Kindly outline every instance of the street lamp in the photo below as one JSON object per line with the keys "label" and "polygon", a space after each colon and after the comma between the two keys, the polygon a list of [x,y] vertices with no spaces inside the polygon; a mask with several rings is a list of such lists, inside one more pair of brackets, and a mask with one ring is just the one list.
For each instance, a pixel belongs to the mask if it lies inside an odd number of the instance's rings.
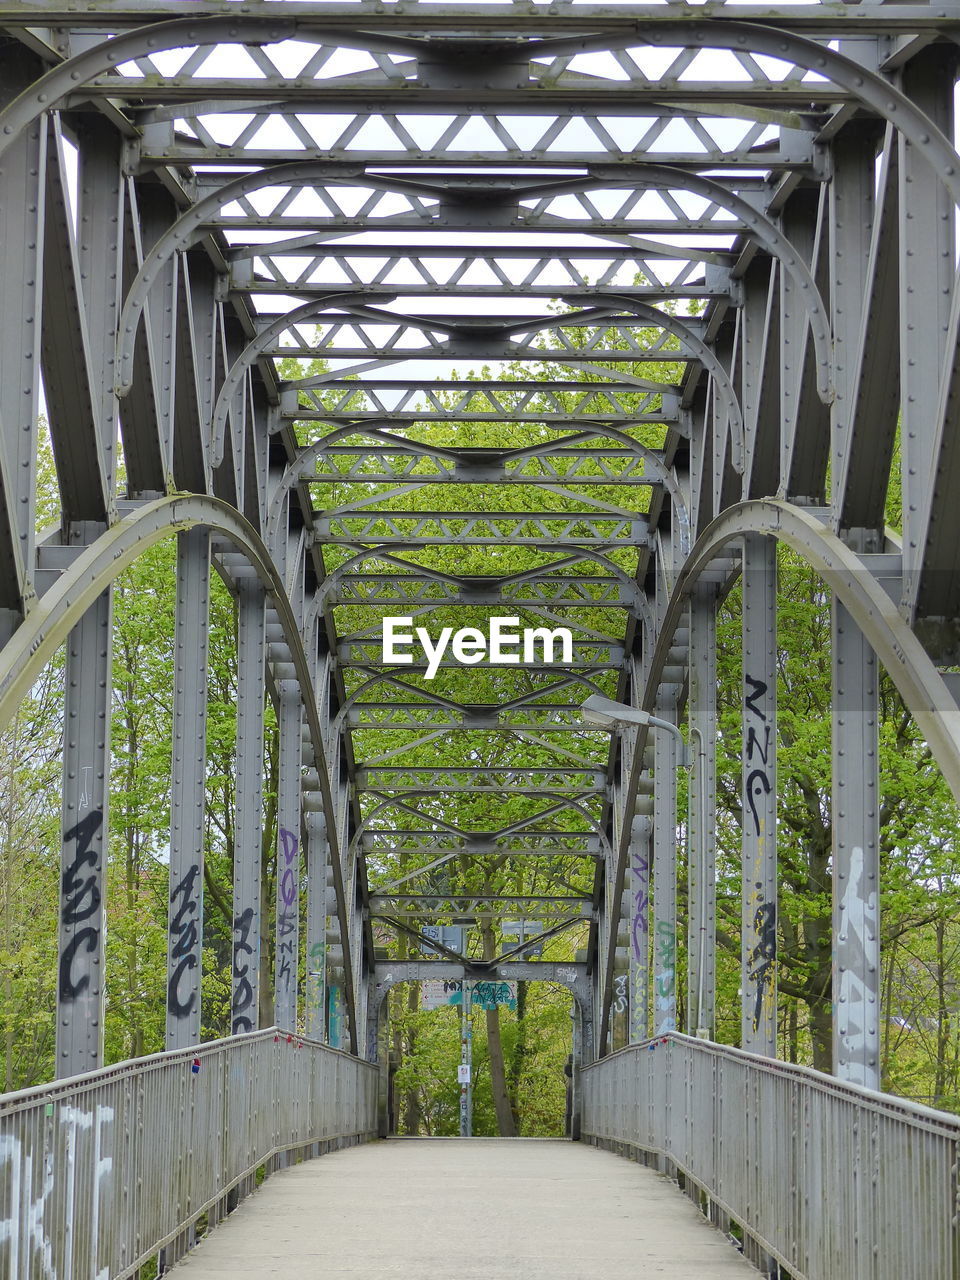
{"label": "street lamp", "polygon": [[586,725],[605,728],[644,727],[667,730],[677,739],[679,764],[684,768],[689,768],[692,763],[687,745],[678,727],[668,720],[654,716],[647,712],[597,694],[588,697],[581,706],[581,716]]}

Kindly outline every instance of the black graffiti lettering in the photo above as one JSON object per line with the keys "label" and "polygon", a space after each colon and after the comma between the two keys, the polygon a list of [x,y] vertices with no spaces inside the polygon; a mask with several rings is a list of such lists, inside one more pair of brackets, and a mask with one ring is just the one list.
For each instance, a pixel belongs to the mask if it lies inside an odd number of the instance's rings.
{"label": "black graffiti lettering", "polygon": [[180,984],[186,972],[197,968],[197,958],[195,954],[189,954],[184,956],[170,977],[168,982],[167,1005],[169,1012],[175,1017],[179,1019],[185,1018],[191,1014],[196,1002],[196,991],[192,989],[185,1002],[180,997]]}
{"label": "black graffiti lettering", "polygon": [[756,985],[753,1024],[754,1032],[758,1031],[761,1023],[763,1003],[768,986],[772,983],[777,951],[777,910],[775,902],[768,902],[760,905],[755,913],[754,926],[758,939],[757,944],[750,953],[750,962],[754,967],[749,970],[749,976]]}
{"label": "black graffiti lettering", "polygon": [[771,784],[765,772],[761,768],[753,771],[747,776],[745,789],[746,797],[753,819],[755,830],[755,834],[760,835],[761,822],[756,803],[755,797],[761,791],[769,796],[771,789]]}
{"label": "black graffiti lettering", "polygon": [[193,864],[170,893],[170,908],[178,907],[171,917],[169,927],[171,939],[170,959],[180,961],[169,977],[167,1007],[172,1016],[179,1019],[189,1016],[196,1003],[196,991],[192,990],[185,1002],[180,995],[180,983],[188,971],[197,969],[199,964],[197,953],[200,940],[198,921],[193,918],[199,911],[198,882],[200,874],[199,864]]}
{"label": "black graffiti lettering", "polygon": [[249,939],[252,928],[253,918],[253,907],[248,907],[242,914],[235,916],[233,924],[234,938],[234,973],[238,976],[248,970],[246,965],[242,971],[238,968],[237,960],[240,952],[249,955],[253,955],[253,946]]}
{"label": "black graffiti lettering", "polygon": [[178,959],[193,951],[198,941],[199,937],[196,922],[191,920],[181,927],[171,950],[171,958]]}
{"label": "black graffiti lettering", "polygon": [[72,971],[74,959],[81,948],[89,953],[96,952],[99,942],[99,929],[87,927],[77,931],[63,949],[59,966],[59,993],[61,1000],[73,1001],[88,988],[91,980],[89,973],[83,973],[75,980]]}
{"label": "black graffiti lettering", "polygon": [[[64,870],[62,878],[62,895],[61,920],[64,925],[72,925],[82,923],[96,913],[100,906],[101,896],[97,872],[98,854],[91,844],[103,821],[102,810],[94,810],[63,835],[64,845],[76,840],[76,850],[73,862]],[[81,869],[88,866],[94,868],[94,874],[82,878]]]}
{"label": "black graffiti lettering", "polygon": [[250,967],[247,957],[252,956],[254,948],[250,940],[254,914],[252,906],[239,915],[235,916],[233,924],[234,940],[233,973],[235,980],[232,1007],[232,1033],[237,1034],[253,1030],[253,1020],[245,1014],[254,1001],[254,993],[252,984],[248,976]]}
{"label": "black graffiti lettering", "polygon": [[750,687],[751,692],[745,692],[744,699],[746,708],[764,722],[768,721],[767,717],[756,703],[766,694],[768,687],[766,682],[759,680],[744,672],[745,685]]}
{"label": "black graffiti lettering", "polygon": [[752,761],[755,755],[759,757],[763,764],[767,765],[770,745],[770,736],[771,730],[769,725],[765,725],[763,730],[764,736],[763,746],[761,747],[759,739],[753,726],[749,726],[745,746],[745,753],[748,761]]}

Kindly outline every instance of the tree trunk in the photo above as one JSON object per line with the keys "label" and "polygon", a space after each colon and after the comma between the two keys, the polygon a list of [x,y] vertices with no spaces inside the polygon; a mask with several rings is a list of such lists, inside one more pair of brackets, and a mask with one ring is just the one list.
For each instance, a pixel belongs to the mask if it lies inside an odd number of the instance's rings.
{"label": "tree trunk", "polygon": [[[507,1086],[506,1073],[499,1017],[499,1006],[486,1010],[486,1026],[492,1094],[499,1135],[503,1137],[516,1137],[518,1132],[516,1120]],[[496,946],[493,928],[488,919],[480,922],[484,958],[489,961],[496,958]]]}

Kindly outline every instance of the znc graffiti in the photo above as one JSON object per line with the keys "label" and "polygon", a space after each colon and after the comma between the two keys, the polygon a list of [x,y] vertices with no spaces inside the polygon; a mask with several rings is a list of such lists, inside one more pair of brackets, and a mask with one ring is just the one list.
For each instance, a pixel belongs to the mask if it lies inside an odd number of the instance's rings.
{"label": "znc graffiti", "polygon": [[170,894],[170,932],[172,940],[170,955],[173,967],[168,984],[168,1011],[177,1019],[187,1018],[192,1012],[198,999],[195,984],[184,999],[181,993],[181,983],[188,972],[198,968],[200,901],[200,868],[198,864],[192,864]]}
{"label": "znc graffiti", "polygon": [[[744,767],[744,795],[757,841],[755,863],[756,871],[750,905],[756,904],[752,922],[757,943],[749,953],[749,977],[755,985],[752,1020],[754,1032],[758,1031],[762,1022],[764,1001],[773,990],[777,949],[777,904],[760,900],[763,886],[759,871],[763,861],[765,840],[770,838],[757,806],[757,797],[770,794],[772,789],[769,767],[771,728],[761,703],[768,691],[768,684],[744,672],[744,713],[745,735],[743,747]],[[753,717],[759,724],[748,723],[747,716]]]}
{"label": "znc graffiti", "polygon": [[294,979],[294,937],[298,922],[296,908],[298,887],[295,867],[299,843],[298,836],[282,826],[279,830],[282,865],[279,889],[281,909],[278,915],[277,976],[278,987],[289,989]]}
{"label": "znc graffiti", "polygon": [[[90,985],[90,975],[85,973],[75,977],[73,971],[75,958],[81,950],[93,954],[100,944],[100,925],[85,923],[97,916],[101,903],[101,893],[96,872],[99,856],[93,842],[103,822],[102,810],[93,811],[64,834],[64,847],[75,841],[74,858],[62,874],[61,923],[64,929],[71,932],[70,939],[62,951],[59,969],[59,999],[66,1001],[76,1000]],[[83,875],[83,868],[93,868],[93,874]]]}
{"label": "znc graffiti", "polygon": [[252,1013],[254,1002],[254,988],[250,978],[250,965],[254,950],[251,939],[254,912],[252,907],[248,907],[240,914],[235,916],[233,924],[234,943],[233,956],[233,968],[234,984],[231,1032],[237,1034],[254,1030],[254,1024]]}

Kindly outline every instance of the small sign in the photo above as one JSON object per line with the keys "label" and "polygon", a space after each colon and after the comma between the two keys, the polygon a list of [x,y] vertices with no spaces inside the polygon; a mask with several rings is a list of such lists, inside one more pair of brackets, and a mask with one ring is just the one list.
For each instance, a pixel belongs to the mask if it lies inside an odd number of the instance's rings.
{"label": "small sign", "polygon": [[458,1083],[463,1084],[470,1084],[471,1067],[467,1064],[458,1064]]}
{"label": "small sign", "polygon": [[433,1010],[445,1005],[455,1004],[459,1005],[462,1001],[461,986],[460,981],[455,981],[436,979],[423,979],[421,983],[421,1009],[426,1010]]}

